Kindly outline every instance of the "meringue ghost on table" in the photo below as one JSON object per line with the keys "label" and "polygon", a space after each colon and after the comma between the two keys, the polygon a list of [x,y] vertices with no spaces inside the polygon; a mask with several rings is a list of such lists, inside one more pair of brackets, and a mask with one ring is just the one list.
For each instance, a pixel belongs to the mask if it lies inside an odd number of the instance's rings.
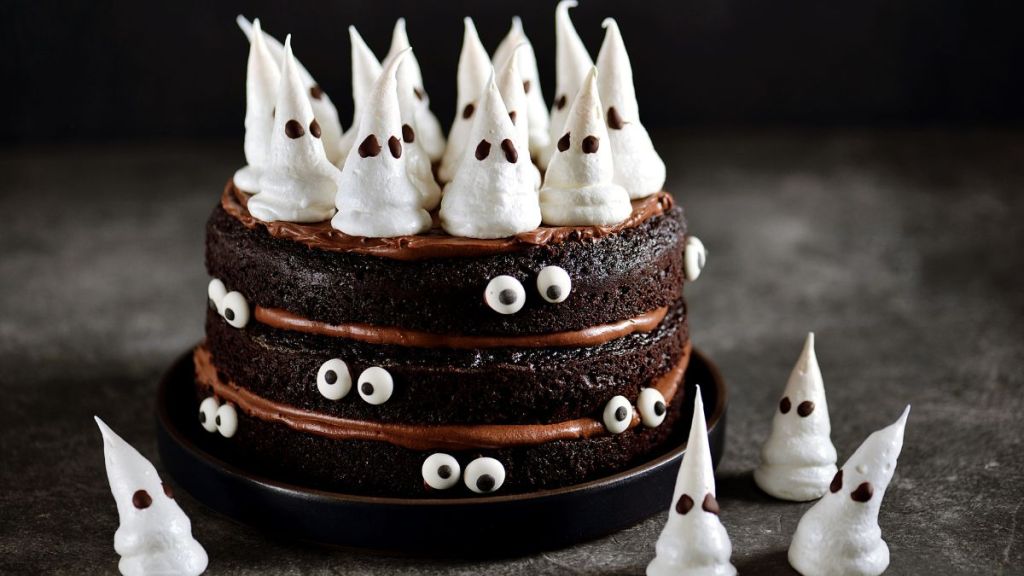
{"label": "meringue ghost on table", "polygon": [[[526,48],[526,44],[521,44],[512,50],[511,56],[505,59],[501,68],[496,68],[498,75],[498,88],[517,134],[516,143],[517,149],[525,151],[529,149],[530,127],[530,117],[532,113],[529,109],[528,101],[519,67],[518,53]],[[538,168],[529,161],[532,183],[535,189],[540,188],[541,174]]]}
{"label": "meringue ghost on table", "polygon": [[233,179],[234,184],[240,189],[251,194],[258,192],[258,183],[262,172],[269,163],[271,137],[274,123],[273,113],[280,76],[278,64],[266,44],[259,19],[255,19],[251,27],[255,33],[251,42],[247,64],[246,91],[246,104],[244,149],[247,165],[235,172]]}
{"label": "meringue ghost on table", "polygon": [[457,98],[456,115],[449,133],[447,144],[438,171],[438,177],[444,183],[452,180],[464,156],[470,131],[474,123],[480,97],[493,70],[486,50],[480,40],[472,18],[466,17],[464,21],[464,37],[457,70]]}
{"label": "meringue ghost on table", "polygon": [[556,89],[550,113],[548,146],[544,147],[538,160],[541,167],[546,168],[554,152],[558,138],[564,133],[563,129],[569,113],[569,109],[590,70],[595,65],[572,23],[569,13],[569,8],[577,6],[576,0],[563,0],[556,6],[555,17],[556,47]]}
{"label": "meringue ghost on table", "polygon": [[593,67],[571,107],[563,133],[557,141],[555,153],[548,167],[540,194],[540,203],[544,223],[553,226],[610,225],[624,221],[633,211],[626,189],[613,182],[614,169],[612,155],[597,87],[596,71]]}
{"label": "meringue ghost on table", "polygon": [[[313,112],[321,128],[323,144],[328,159],[335,163],[343,158],[339,145],[343,134],[337,110],[330,98],[323,90],[304,66],[296,58],[295,65],[308,93]],[[277,40],[264,31],[263,39],[275,62],[279,65],[284,56],[284,46]],[[253,35],[252,30],[254,26],[243,16],[239,15],[236,19],[236,23],[251,42]]]}
{"label": "meringue ghost on table", "polygon": [[521,151],[516,144],[517,132],[508,115],[492,73],[481,98],[462,162],[452,181],[445,187],[440,207],[440,220],[445,231],[454,236],[488,239],[506,237],[538,228],[541,221],[537,192],[532,184],[532,166],[526,150]]}
{"label": "meringue ghost on table", "polygon": [[656,543],[656,556],[647,567],[646,576],[730,576],[738,573],[730,561],[732,547],[727,533],[719,518],[719,506],[715,497],[716,489],[706,421],[701,393],[698,385],[687,445],[679,470],[667,521]]}
{"label": "meringue ghost on table", "polygon": [[112,494],[116,502],[120,523],[114,538],[115,551],[120,555],[119,571],[126,576],[165,575],[196,576],[205,571],[209,560],[206,551],[192,536],[190,521],[175,501],[170,487],[162,482],[154,466],[136,450],[115,433],[100,418],[94,417],[103,437],[105,466]]}
{"label": "meringue ghost on table", "polygon": [[883,573],[889,564],[889,550],[881,535],[878,519],[881,502],[894,473],[902,447],[906,422],[910,409],[909,404],[896,422],[871,434],[834,476],[825,495],[800,519],[788,552],[788,559],[793,568],[805,576],[876,576]]}
{"label": "meringue ghost on table", "polygon": [[762,490],[777,498],[800,502],[819,498],[826,493],[829,484],[836,471],[837,453],[830,439],[830,422],[823,381],[814,348],[814,332],[808,334],[803,350],[791,373],[782,398],[774,415],[771,433],[761,451],[761,462],[754,474],[755,481]]}
{"label": "meringue ghost on table", "polygon": [[[421,69],[415,54],[409,53],[398,72],[400,100],[410,92],[415,99],[414,125],[417,131],[417,141],[431,162],[439,162],[445,150],[445,139],[440,123],[429,107],[430,99],[424,87]],[[394,26],[391,45],[385,60],[389,60],[404,50],[411,47],[406,30],[406,22],[404,18],[399,18]]]}
{"label": "meringue ghost on table", "polygon": [[377,79],[368,97],[358,124],[357,145],[345,163],[335,201],[338,212],[332,220],[333,227],[349,235],[371,237],[389,237],[418,234],[430,229],[432,222],[430,215],[424,208],[424,198],[410,177],[406,164],[408,160],[402,140],[402,125],[396,75],[398,67],[411,50],[407,49],[394,57]]}
{"label": "meringue ghost on table", "polygon": [[283,221],[303,223],[326,221],[334,214],[334,197],[337,191],[340,174],[336,167],[327,159],[321,138],[322,129],[313,112],[291,50],[290,34],[286,39],[275,112],[275,122],[271,140],[270,163],[259,179],[259,192],[248,201],[248,209],[253,216],[264,221]]}
{"label": "meringue ghost on table", "polygon": [[493,67],[497,70],[504,69],[507,59],[515,53],[524,91],[527,99],[529,130],[528,146],[532,157],[538,158],[549,143],[549,118],[541,87],[536,57],[532,44],[523,29],[521,19],[515,15],[510,30],[495,51],[492,60]]}
{"label": "meringue ghost on table", "polygon": [[351,49],[351,72],[353,111],[353,117],[349,131],[345,133],[339,145],[341,157],[336,164],[341,169],[351,152],[358,130],[358,123],[363,113],[365,102],[376,81],[382,72],[382,66],[355,27],[350,25],[348,29]]}
{"label": "meringue ghost on table", "polygon": [[630,61],[617,24],[613,18],[606,18],[603,23],[606,33],[597,61],[600,95],[602,102],[606,109],[606,117],[615,165],[615,182],[625,187],[633,199],[647,197],[663,189],[666,175],[665,164],[655,150],[649,135],[640,121]]}

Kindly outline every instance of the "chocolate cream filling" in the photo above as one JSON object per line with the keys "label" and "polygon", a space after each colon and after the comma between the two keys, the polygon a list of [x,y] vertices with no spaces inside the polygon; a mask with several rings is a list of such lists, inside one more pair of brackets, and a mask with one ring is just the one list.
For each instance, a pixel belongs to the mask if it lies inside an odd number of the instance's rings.
{"label": "chocolate cream filling", "polygon": [[[337,440],[356,440],[385,442],[412,450],[466,450],[538,445],[559,440],[585,439],[609,433],[600,420],[587,417],[549,424],[510,424],[432,425],[388,423],[348,419],[316,413],[268,400],[219,377],[210,352],[202,345],[195,348],[194,357],[197,382],[211,389],[214,395],[237,406],[245,414],[261,420],[281,423],[297,431]],[[666,373],[656,379],[652,384],[664,397],[669,404],[679,389],[690,358],[691,346],[688,342],[679,361]],[[629,428],[640,425],[640,417],[635,412]]]}

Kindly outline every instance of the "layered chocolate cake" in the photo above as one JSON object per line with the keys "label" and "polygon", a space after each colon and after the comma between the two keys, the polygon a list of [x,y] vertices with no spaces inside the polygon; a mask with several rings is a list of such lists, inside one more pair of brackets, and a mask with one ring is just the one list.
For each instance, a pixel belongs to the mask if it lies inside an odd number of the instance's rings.
{"label": "layered chocolate cake", "polygon": [[332,103],[292,54],[290,37],[283,45],[244,18],[239,21],[249,38],[245,153],[248,164],[228,182],[207,224],[206,263],[211,277],[205,341],[194,352],[199,421],[224,451],[256,470],[291,482],[353,494],[428,497],[518,493],[575,484],[625,470],[668,449],[690,422],[682,384],[691,351],[683,286],[699,274],[705,258],[699,239],[687,236],[683,211],[662,188],[666,171],[639,119],[628,59],[617,27],[611,19],[595,66],[568,19],[569,1],[556,10],[558,88],[550,115],[543,104],[533,51],[517,20],[491,60],[468,19],[458,73],[459,101],[455,122],[446,142],[429,107],[420,71],[400,20],[385,63],[381,64],[352,28],[354,117],[351,129],[343,132]]}

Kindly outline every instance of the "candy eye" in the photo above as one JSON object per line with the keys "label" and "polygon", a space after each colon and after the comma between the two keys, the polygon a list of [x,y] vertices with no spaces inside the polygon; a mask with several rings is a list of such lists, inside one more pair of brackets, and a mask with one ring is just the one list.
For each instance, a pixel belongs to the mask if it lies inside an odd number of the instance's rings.
{"label": "candy eye", "polygon": [[624,396],[619,395],[612,398],[607,404],[604,409],[603,416],[603,421],[607,430],[613,434],[618,434],[624,432],[629,426],[632,421],[633,413],[633,407]]}
{"label": "candy eye", "polygon": [[706,250],[701,240],[695,236],[689,236],[686,241],[684,259],[684,266],[685,276],[688,281],[695,281],[700,275],[706,263]]}
{"label": "candy eye", "polygon": [[236,290],[225,295],[221,302],[220,309],[222,315],[229,324],[234,327],[240,329],[245,327],[249,320],[250,312],[248,304],[243,296]]}
{"label": "candy eye", "polygon": [[485,290],[485,301],[490,308],[501,314],[513,314],[519,311],[525,303],[526,293],[521,283],[514,276],[502,275],[491,279]]}
{"label": "candy eye", "polygon": [[350,372],[345,362],[335,358],[324,362],[319,369],[317,375],[317,387],[322,396],[330,400],[339,400],[348,394],[351,389],[352,382]]}
{"label": "candy eye", "polygon": [[221,280],[215,278],[210,281],[208,288],[208,297],[210,301],[219,312],[221,302],[228,292],[224,284]]}
{"label": "candy eye", "polygon": [[206,431],[211,433],[216,431],[217,427],[215,420],[217,411],[220,405],[217,399],[211,396],[203,400],[199,407],[199,422]]}
{"label": "candy eye", "polygon": [[639,412],[643,425],[649,427],[657,427],[664,421],[667,411],[665,400],[663,395],[656,388],[645,388],[640,393],[637,402],[637,411]]}
{"label": "candy eye", "polygon": [[226,403],[218,408],[214,420],[216,427],[220,434],[226,438],[230,438],[237,432],[238,423],[237,414],[235,408],[232,404]]}
{"label": "candy eye", "polygon": [[466,468],[464,478],[465,485],[472,491],[476,493],[491,493],[497,491],[503,485],[505,478],[505,471],[503,466],[498,460],[487,457],[480,457],[469,463]]}
{"label": "candy eye", "polygon": [[540,271],[537,278],[537,287],[540,294],[548,303],[560,303],[566,300],[570,293],[572,286],[571,278],[565,270],[557,266],[547,266]]}
{"label": "candy eye", "polygon": [[441,453],[435,453],[428,457],[424,462],[421,470],[423,479],[428,487],[438,490],[443,490],[448,489],[454,486],[459,482],[461,474],[461,468],[457,460],[453,457],[447,454]]}
{"label": "candy eye", "polygon": [[394,386],[392,377],[386,369],[377,366],[368,368],[361,373],[358,380],[358,392],[364,401],[372,405],[380,405],[388,401],[392,395]]}

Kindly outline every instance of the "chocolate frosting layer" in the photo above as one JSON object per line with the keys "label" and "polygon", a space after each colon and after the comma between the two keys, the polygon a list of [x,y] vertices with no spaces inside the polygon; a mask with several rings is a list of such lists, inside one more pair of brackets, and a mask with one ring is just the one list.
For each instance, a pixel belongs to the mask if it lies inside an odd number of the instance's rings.
{"label": "chocolate frosting layer", "polygon": [[[214,394],[223,400],[234,404],[245,414],[261,420],[281,423],[295,430],[336,440],[356,440],[385,442],[413,450],[465,450],[537,445],[554,441],[587,438],[608,434],[600,420],[587,417],[549,424],[499,425],[432,425],[388,423],[342,418],[315,413],[268,400],[219,377],[212,356],[204,346],[195,348],[194,357],[197,382],[212,389]],[[688,342],[680,361],[651,385],[664,395],[666,403],[670,403],[680,386],[690,357],[691,348]],[[635,414],[630,427],[640,425],[639,416]]]}
{"label": "chocolate frosting layer", "polygon": [[378,256],[398,260],[415,260],[451,257],[475,257],[514,252],[533,246],[556,244],[568,240],[593,240],[636,226],[655,216],[661,215],[673,207],[672,197],[664,191],[643,199],[632,201],[633,213],[620,224],[605,226],[554,227],[542,226],[534,230],[503,239],[476,239],[450,236],[438,227],[436,215],[434,228],[426,234],[383,238],[355,237],[332,228],[329,221],[311,224],[303,224],[288,222],[264,222],[252,216],[246,207],[249,196],[238,188],[229,179],[222,196],[221,205],[226,212],[250,229],[262,227],[275,237],[296,241],[316,249],[337,252],[348,252]]}
{"label": "chocolate frosting layer", "polygon": [[307,319],[284,310],[257,306],[254,312],[254,319],[274,328],[327,336],[346,338],[374,344],[407,346],[411,347],[471,349],[509,347],[516,348],[573,347],[598,345],[637,332],[648,332],[654,329],[663,321],[669,307],[662,307],[633,318],[578,330],[545,334],[501,336],[493,335],[457,335],[439,334],[393,327],[354,323],[344,324],[331,324]]}

